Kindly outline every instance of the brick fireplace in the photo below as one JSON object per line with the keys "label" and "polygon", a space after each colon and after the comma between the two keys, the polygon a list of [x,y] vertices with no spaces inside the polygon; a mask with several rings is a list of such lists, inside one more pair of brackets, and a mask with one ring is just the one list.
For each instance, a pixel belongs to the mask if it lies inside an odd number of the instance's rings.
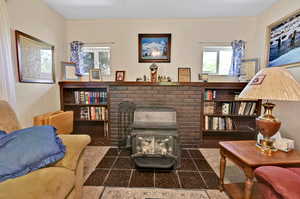
{"label": "brick fireplace", "polygon": [[118,141],[118,105],[124,101],[130,101],[134,103],[138,106],[155,107],[170,107],[177,111],[177,125],[182,147],[189,148],[198,148],[202,140],[200,119],[199,118],[201,114],[201,105],[202,89],[197,86],[171,85],[148,85],[114,85],[110,86],[110,137],[112,145],[117,145]]}

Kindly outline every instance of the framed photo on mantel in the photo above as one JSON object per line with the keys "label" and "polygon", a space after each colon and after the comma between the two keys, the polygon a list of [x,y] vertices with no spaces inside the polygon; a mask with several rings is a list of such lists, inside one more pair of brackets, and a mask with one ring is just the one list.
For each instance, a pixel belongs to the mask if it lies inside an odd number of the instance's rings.
{"label": "framed photo on mantel", "polygon": [[138,37],[138,47],[139,51],[138,54],[139,59],[139,63],[170,63],[171,49],[171,34],[139,34]]}
{"label": "framed photo on mantel", "polygon": [[178,68],[178,82],[191,82],[191,68]]}

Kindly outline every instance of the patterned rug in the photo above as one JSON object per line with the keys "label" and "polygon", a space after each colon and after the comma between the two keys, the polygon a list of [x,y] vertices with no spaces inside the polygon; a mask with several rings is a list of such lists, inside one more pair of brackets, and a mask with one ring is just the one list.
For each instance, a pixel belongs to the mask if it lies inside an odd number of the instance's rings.
{"label": "patterned rug", "polygon": [[209,199],[208,195],[205,191],[201,190],[185,190],[165,189],[143,188],[124,188],[110,187],[106,187],[103,192],[102,197],[101,195],[100,199]]}

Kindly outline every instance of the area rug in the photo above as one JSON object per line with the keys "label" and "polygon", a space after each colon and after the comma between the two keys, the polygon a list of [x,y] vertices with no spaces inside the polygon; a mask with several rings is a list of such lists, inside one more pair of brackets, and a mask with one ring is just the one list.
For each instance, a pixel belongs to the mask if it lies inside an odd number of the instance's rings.
{"label": "area rug", "polygon": [[109,187],[105,187],[105,188],[100,199],[209,199],[208,195],[207,194],[204,190],[190,190],[184,189],[186,190],[174,189],[170,189],[138,188],[127,188]]}

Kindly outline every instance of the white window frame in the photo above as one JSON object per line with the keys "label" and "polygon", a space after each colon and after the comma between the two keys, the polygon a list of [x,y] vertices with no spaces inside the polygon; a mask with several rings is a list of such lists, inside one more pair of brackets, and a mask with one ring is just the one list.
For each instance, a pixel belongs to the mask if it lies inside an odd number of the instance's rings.
{"label": "white window frame", "polygon": [[[230,45],[221,45],[223,46],[219,45],[221,46],[204,46],[202,49],[202,70],[201,70],[203,74],[213,75],[228,76],[229,74],[227,75],[219,74],[220,64],[220,51],[229,50],[227,51],[231,50],[232,52],[232,46]],[[217,60],[216,73],[209,73],[205,71],[204,70],[204,52],[216,52],[217,54]]]}
{"label": "white window frame", "polygon": [[[109,51],[109,66],[111,69],[111,61],[112,47],[110,46],[88,46],[86,45],[82,47],[82,52],[90,52],[94,53],[94,69],[100,69],[99,56],[99,52],[101,52],[100,49],[108,49]],[[89,75],[87,74],[89,73],[85,74],[85,75]],[[109,75],[110,75],[110,74],[106,74]],[[109,72],[111,73],[111,71]]]}

